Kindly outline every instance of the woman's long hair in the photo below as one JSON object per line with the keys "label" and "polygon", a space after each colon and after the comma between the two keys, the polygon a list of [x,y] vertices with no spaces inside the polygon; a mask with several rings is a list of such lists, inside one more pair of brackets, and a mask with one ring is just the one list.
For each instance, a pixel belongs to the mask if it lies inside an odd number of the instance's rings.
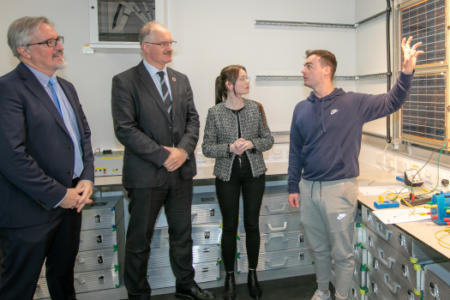
{"label": "woman's long hair", "polygon": [[226,85],[226,80],[234,86],[239,76],[240,69],[246,72],[246,68],[241,65],[230,65],[225,67],[221,71],[220,75],[216,78],[215,85],[215,104],[220,103],[226,99],[228,91]]}

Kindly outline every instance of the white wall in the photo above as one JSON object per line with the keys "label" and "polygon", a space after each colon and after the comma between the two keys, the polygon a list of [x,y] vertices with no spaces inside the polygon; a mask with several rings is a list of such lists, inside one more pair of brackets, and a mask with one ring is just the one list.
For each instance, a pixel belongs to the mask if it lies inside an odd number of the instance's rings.
{"label": "white wall", "polygon": [[[387,72],[386,51],[386,15],[382,15],[359,26],[356,31],[356,73],[360,75],[382,73]],[[386,0],[356,0],[356,22],[360,21],[386,10]],[[364,93],[385,93],[387,89],[386,78],[379,79],[365,79],[358,81],[356,91]],[[382,118],[365,124],[362,131],[372,133],[379,135],[386,136],[386,118]]]}
{"label": "white wall", "polygon": [[6,39],[7,28],[14,19],[27,15],[34,16],[44,15],[50,18],[55,24],[55,28],[60,34],[65,36],[65,54],[68,64],[66,69],[60,74],[75,85],[92,130],[93,148],[117,148],[112,127],[112,120],[110,110],[110,92],[112,75],[117,73],[135,64],[140,58],[138,50],[127,50],[111,51],[107,53],[97,53],[93,55],[84,55],[80,52],[83,45],[89,42],[88,1],[75,0],[41,0],[37,1],[27,0],[16,0],[14,1],[2,1],[3,7],[0,13],[0,55],[4,63],[0,64],[0,73],[3,74],[14,68],[18,61],[12,55],[10,50],[7,46]]}
{"label": "white wall", "polygon": [[[309,90],[302,86],[302,82],[254,82],[254,75],[299,75],[304,59],[305,49],[325,48],[335,53],[339,62],[337,75],[355,75],[357,71],[357,36],[354,30],[321,28],[258,27],[254,26],[255,19],[343,23],[354,23],[357,10],[355,4],[362,0],[279,0],[226,0],[167,0],[168,26],[178,43],[175,49],[174,61],[171,66],[189,75],[203,129],[207,109],[214,104],[214,79],[226,64],[244,64],[253,78],[250,98],[260,101],[265,107],[270,127],[274,131],[289,130],[292,111],[297,102],[307,97]],[[65,53],[68,65],[61,75],[75,84],[92,130],[93,148],[121,148],[114,136],[110,111],[110,92],[112,76],[138,63],[140,59],[138,50],[127,49],[101,50],[92,55],[84,55],[81,51],[82,45],[89,43],[88,1],[74,0],[16,0],[3,2],[3,8],[0,14],[0,55],[4,61],[0,64],[0,74],[4,74],[16,66],[17,60],[13,58],[6,44],[6,34],[8,26],[14,19],[26,15],[45,15],[54,21],[57,31],[65,37]],[[355,83],[346,81],[336,83],[347,90],[355,90]]]}

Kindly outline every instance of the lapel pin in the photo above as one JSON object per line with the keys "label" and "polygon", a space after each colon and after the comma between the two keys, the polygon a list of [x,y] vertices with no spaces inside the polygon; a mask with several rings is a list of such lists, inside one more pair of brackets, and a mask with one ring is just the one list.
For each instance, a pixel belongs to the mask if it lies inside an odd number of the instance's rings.
{"label": "lapel pin", "polygon": [[176,82],[176,77],[172,77],[172,81],[175,82]]}

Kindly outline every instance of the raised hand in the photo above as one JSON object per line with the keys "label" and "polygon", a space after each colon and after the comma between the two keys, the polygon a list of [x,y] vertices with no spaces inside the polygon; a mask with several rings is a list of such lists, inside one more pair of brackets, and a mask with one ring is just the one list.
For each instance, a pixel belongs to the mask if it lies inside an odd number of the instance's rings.
{"label": "raised hand", "polygon": [[418,50],[416,49],[423,44],[421,43],[423,42],[419,42],[415,44],[411,47],[412,36],[411,35],[408,39],[404,38],[402,39],[401,48],[402,46],[403,55],[404,59],[402,67],[402,72],[406,74],[412,74],[416,65],[417,59],[418,56],[424,53],[424,51]]}

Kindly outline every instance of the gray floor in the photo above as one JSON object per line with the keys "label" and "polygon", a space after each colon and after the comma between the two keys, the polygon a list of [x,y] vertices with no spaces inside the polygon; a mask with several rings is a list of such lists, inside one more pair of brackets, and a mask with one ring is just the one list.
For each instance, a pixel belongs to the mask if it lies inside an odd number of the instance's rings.
{"label": "gray floor", "polygon": [[[299,300],[309,300],[312,296],[316,288],[315,277],[314,275],[305,275],[305,276],[286,278],[276,280],[264,281],[260,282],[263,290],[263,295],[262,299],[267,300],[288,300],[292,299]],[[237,300],[250,300],[253,298],[249,297],[246,284],[241,284],[237,286],[238,295]],[[164,295],[152,296],[151,300],[173,300],[178,299],[172,294]],[[216,299],[220,300],[223,288],[210,289],[216,294]]]}

